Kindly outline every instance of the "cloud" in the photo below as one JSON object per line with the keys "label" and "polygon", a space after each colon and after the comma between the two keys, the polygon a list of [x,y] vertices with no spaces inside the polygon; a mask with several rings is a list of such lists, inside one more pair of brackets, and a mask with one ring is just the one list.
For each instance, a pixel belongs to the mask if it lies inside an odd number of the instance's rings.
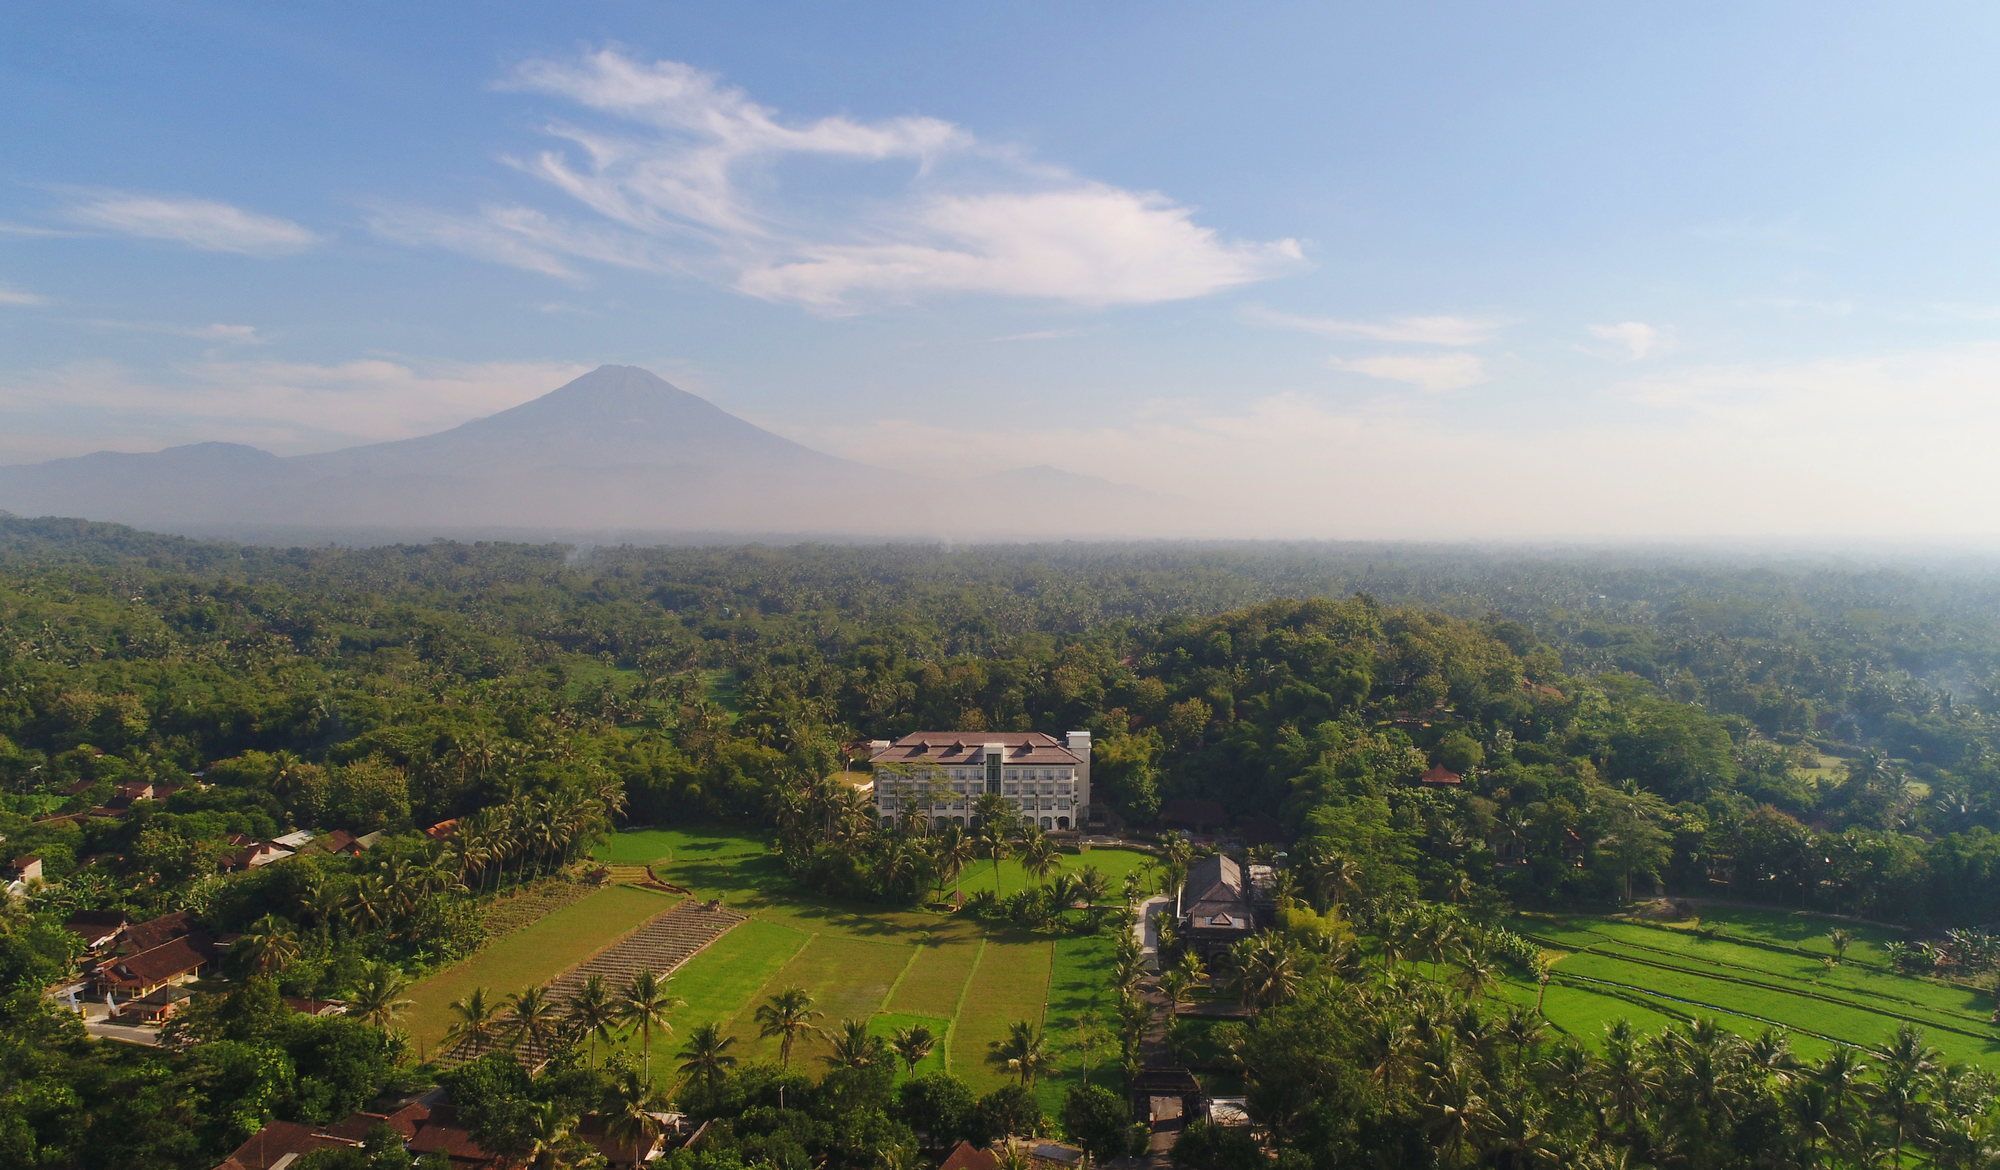
{"label": "cloud", "polygon": [[1163,195],[1094,182],[986,142],[951,122],[928,116],[788,118],[707,72],[676,61],[646,62],[608,48],[573,58],[529,61],[511,73],[501,87],[560,99],[589,117],[589,126],[557,122],[544,128],[557,145],[510,163],[568,201],[566,215],[522,203],[457,212],[385,208],[369,221],[377,232],[401,243],[438,247],[562,279],[581,280],[589,264],[693,273],[760,298],[834,311],[937,294],[978,294],[1062,301],[1094,306],[1186,299],[1277,276],[1303,265],[1297,240],[1235,241],[1196,221],[1193,210]]}
{"label": "cloud", "polygon": [[1482,359],[1471,354],[1412,355],[1382,355],[1352,359],[1331,358],[1329,363],[1333,368],[1378,379],[1405,383],[1433,393],[1464,389],[1484,382],[1487,377]]}
{"label": "cloud", "polygon": [[50,304],[49,299],[41,295],[0,285],[0,307],[34,307]]}
{"label": "cloud", "polygon": [[254,326],[242,324],[216,323],[201,325],[184,325],[150,322],[92,318],[83,320],[82,324],[99,328],[182,337],[197,340],[231,344],[261,344],[266,340]]}
{"label": "cloud", "polygon": [[1094,184],[1055,192],[938,198],[917,208],[918,221],[938,242],[807,247],[804,258],[747,269],[735,283],[740,290],[759,297],[835,308],[859,292],[903,296],[926,291],[984,293],[1074,301],[1094,305],[1149,303],[1193,298],[1272,276],[1304,258],[1294,241],[1249,245],[1229,244],[1193,222],[1190,212],[1161,198]]}
{"label": "cloud", "polygon": [[64,210],[63,216],[71,222],[99,230],[136,237],[172,241],[195,249],[265,257],[296,253],[319,243],[317,234],[290,220],[253,212],[222,202],[198,198],[109,191],[87,193]]}
{"label": "cloud", "polygon": [[1252,323],[1334,337],[1350,337],[1395,344],[1418,344],[1455,347],[1478,345],[1489,340],[1498,332],[1502,323],[1493,319],[1445,315],[1407,316],[1368,321],[1301,315],[1252,306],[1242,312],[1243,319]]}
{"label": "cloud", "polygon": [[587,364],[559,362],[459,362],[402,358],[371,357],[333,363],[214,360],[143,372],[117,363],[88,362],[0,377],[0,460],[42,459],[106,448],[149,450],[176,443],[212,440],[244,442],[280,453],[297,453],[426,434],[527,401],[587,372]]}
{"label": "cloud", "polygon": [[1597,339],[1611,344],[1628,360],[1642,360],[1660,355],[1672,347],[1672,331],[1637,321],[1627,321],[1614,324],[1590,325],[1587,331]]}

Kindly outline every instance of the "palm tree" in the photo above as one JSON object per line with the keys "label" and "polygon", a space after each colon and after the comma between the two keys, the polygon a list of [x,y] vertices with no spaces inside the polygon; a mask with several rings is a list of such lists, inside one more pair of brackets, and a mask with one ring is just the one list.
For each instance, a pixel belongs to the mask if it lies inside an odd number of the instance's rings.
{"label": "palm tree", "polygon": [[300,947],[294,928],[287,921],[267,913],[255,922],[237,943],[237,953],[246,970],[255,975],[274,975],[299,958]]}
{"label": "palm tree", "polygon": [[823,1059],[830,1068],[862,1069],[878,1064],[888,1055],[888,1047],[882,1039],[869,1033],[865,1021],[849,1019],[842,1022],[838,1033],[834,1036],[830,1051]]}
{"label": "palm tree", "polygon": [[890,1046],[904,1065],[907,1073],[914,1074],[915,1067],[926,1059],[933,1050],[936,1038],[926,1026],[920,1024],[896,1029],[890,1041]]}
{"label": "palm tree", "polygon": [[1330,909],[1338,909],[1343,899],[1358,890],[1359,866],[1345,854],[1332,853],[1316,861],[1311,870],[1311,879],[1314,890]]}
{"label": "palm tree", "polygon": [[1906,1023],[1899,1027],[1893,1039],[1883,1052],[1879,1081],[1874,1094],[1876,1106],[1888,1123],[1891,1131],[1893,1165],[1901,1167],[1904,1146],[1912,1130],[1922,1130],[1930,1109],[1929,1095],[1940,1071],[1939,1053],[1923,1045],[1922,1036],[1914,1027]]}
{"label": "palm tree", "polygon": [[462,1054],[475,1055],[490,1046],[501,1030],[496,1007],[489,1001],[485,988],[475,988],[466,998],[451,1003],[450,1008],[455,1017],[445,1033],[444,1042],[449,1050]]}
{"label": "palm tree", "polygon": [[408,978],[390,964],[370,961],[363,969],[361,977],[348,998],[348,1014],[386,1032],[403,1009],[409,1007],[412,1001],[400,997],[410,984]]}
{"label": "palm tree", "polygon": [[961,879],[963,871],[978,857],[979,844],[958,825],[954,823],[945,828],[936,842],[935,857],[941,876],[947,876],[953,885],[954,901],[962,900]]}
{"label": "palm tree", "polygon": [[1833,928],[1828,933],[1828,939],[1833,952],[1833,960],[1836,965],[1844,961],[1844,956],[1854,937],[1852,932],[1844,928]]}
{"label": "palm tree", "polygon": [[1075,875],[1077,898],[1088,906],[1093,906],[1104,899],[1108,892],[1107,880],[1101,870],[1093,865],[1086,864],[1079,868]]}
{"label": "palm tree", "polygon": [[1236,981],[1242,1001],[1254,1008],[1269,1007],[1286,1001],[1296,994],[1302,982],[1302,973],[1291,947],[1277,937],[1268,935],[1240,941],[1231,948],[1230,955],[1236,967]]}
{"label": "palm tree", "polygon": [[526,1113],[524,1170],[569,1170],[581,1161],[581,1143],[576,1133],[578,1122],[577,1116],[563,1110],[554,1100],[532,1103]]}
{"label": "palm tree", "polygon": [[781,1068],[788,1068],[794,1044],[799,1036],[815,1034],[820,1030],[815,1023],[822,1013],[814,1009],[812,997],[802,988],[794,986],[780,991],[755,1008],[754,1017],[760,1028],[760,1035],[766,1038],[777,1037],[780,1042]]}
{"label": "palm tree", "polygon": [[682,1003],[669,993],[666,982],[650,971],[641,970],[618,998],[617,1008],[619,1017],[627,1027],[638,1030],[641,1035],[646,1079],[650,1082],[650,1049],[653,1032],[656,1028],[671,1032],[671,1027],[666,1021],[667,1014]]}
{"label": "palm tree", "polygon": [[1017,1076],[1023,1088],[1032,1088],[1037,1078],[1051,1069],[1053,1063],[1043,1036],[1028,1022],[1018,1021],[1012,1025],[1006,1038],[991,1042],[988,1062]]}
{"label": "palm tree", "polygon": [[717,1023],[703,1023],[691,1031],[678,1053],[681,1060],[679,1069],[683,1074],[699,1080],[711,1096],[721,1081],[737,1063],[737,1058],[728,1051],[735,1043],[735,1038],[722,1034]]}
{"label": "palm tree", "polygon": [[627,1071],[614,1083],[606,1111],[606,1129],[609,1136],[632,1151],[630,1165],[636,1169],[641,1166],[663,1127],[660,1116],[669,1105],[666,1096],[655,1089],[640,1075]]}
{"label": "palm tree", "polygon": [[1189,999],[1191,991],[1190,981],[1186,971],[1175,965],[1160,975],[1158,985],[1161,991],[1169,999],[1171,1011],[1177,1012]]}
{"label": "palm tree", "polygon": [[1051,839],[1038,828],[1024,833],[1020,846],[1020,857],[1024,868],[1035,876],[1038,881],[1044,879],[1059,864],[1059,851]]}
{"label": "palm tree", "polygon": [[593,974],[569,997],[564,1010],[564,1022],[574,1033],[586,1039],[594,1059],[596,1045],[601,1040],[608,1045],[620,1023],[619,1005],[602,976]]}
{"label": "palm tree", "polygon": [[994,815],[984,815],[975,835],[979,851],[993,862],[996,897],[1000,892],[1000,863],[1011,852],[1011,842],[1006,821],[997,807],[993,810]]}
{"label": "palm tree", "polygon": [[557,1006],[543,986],[532,986],[509,996],[506,1002],[506,1024],[508,1035],[518,1047],[535,1056],[547,1056],[557,1032],[558,1020]]}

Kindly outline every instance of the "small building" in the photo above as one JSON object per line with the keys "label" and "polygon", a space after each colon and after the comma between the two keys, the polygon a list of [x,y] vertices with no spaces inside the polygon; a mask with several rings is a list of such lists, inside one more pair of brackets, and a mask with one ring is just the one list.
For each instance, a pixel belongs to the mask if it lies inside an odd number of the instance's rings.
{"label": "small building", "polygon": [[1254,933],[1257,923],[1252,893],[1237,862],[1223,853],[1198,859],[1191,867],[1177,897],[1176,912],[1186,943],[1205,955],[1211,955]]}
{"label": "small building", "polygon": [[1463,777],[1458,773],[1450,770],[1439,764],[1433,764],[1419,779],[1419,783],[1429,787],[1453,788],[1463,785]]}
{"label": "small building", "polygon": [[228,872],[242,872],[293,857],[296,852],[275,842],[267,842],[244,838],[241,842],[233,841],[239,847],[222,860],[222,868]]}
{"label": "small building", "polygon": [[192,981],[214,959],[213,943],[206,934],[197,932],[173,939],[149,950],[111,959],[99,965],[91,977],[96,994],[128,1001],[146,996],[165,987]]}
{"label": "small building", "polygon": [[4,877],[6,890],[10,895],[19,896],[26,893],[29,883],[42,880],[44,876],[43,860],[38,856],[25,856],[12,859],[0,877]]}

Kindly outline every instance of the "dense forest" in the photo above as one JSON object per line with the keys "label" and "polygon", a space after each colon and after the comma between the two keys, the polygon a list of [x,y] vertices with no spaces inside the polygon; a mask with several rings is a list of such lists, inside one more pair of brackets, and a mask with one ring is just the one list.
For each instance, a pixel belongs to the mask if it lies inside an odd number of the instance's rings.
{"label": "dense forest", "polygon": [[[1734,898],[1893,920],[1925,939],[1990,924],[2000,899],[2000,576],[1990,565],[1346,545],[592,548],[490,544],[280,550],[183,540],[76,522],[0,519],[0,828],[9,855],[42,858],[42,883],[1,921],[1,1149],[20,1165],[80,1165],[62,1126],[98,1093],[153,1102],[163,1119],[226,1104],[199,1126],[161,1124],[182,1146],[151,1154],[106,1131],[139,1164],[195,1165],[229,1136],[221,1115],[329,1116],[387,1082],[394,1055],[347,1045],[341,1023],[280,1025],[236,1043],[291,1061],[290,1098],[232,1100],[226,1048],[136,1062],[84,1046],[36,1002],[76,946],[55,924],[76,910],[191,911],[285,953],[283,991],[344,994],[389,970],[412,975],[478,944],[478,897],[578,858],[610,824],[724,819],[781,832],[806,809],[857,819],[837,841],[786,841],[788,863],[871,898],[916,899],[937,852],[852,808],[829,782],[856,741],[924,728],[1091,730],[1097,795],[1135,834],[1152,834],[1167,801],[1210,799],[1320,871],[1338,857],[1338,902],[1366,929],[1411,906],[1442,902],[1475,923],[1512,908],[1606,906],[1653,893]],[[1348,978],[1287,996],[1252,1036],[1246,1064],[1348,1060],[1263,1077],[1262,1105],[1315,1166],[1363,1161],[1362,1118],[1424,1134],[1412,1081],[1352,1082],[1370,1017],[1443,1019],[1459,1005]],[[1638,1155],[1737,1140],[1566,1104],[1545,1062],[1571,1059],[1540,1038],[1476,1047],[1464,1085],[1557,1113],[1573,1142],[1613,1133]],[[385,834],[366,855],[226,874],[239,843],[298,828]],[[1780,1110],[1774,1071],[1712,1037],[1666,1039],[1649,1068],[1671,1068],[1695,1042],[1740,1074],[1743,1106]],[[1463,1135],[1433,1150],[1440,1162],[1521,1165]],[[1282,1017],[1340,1041],[1322,1053],[1293,1052],[1271,1022]],[[110,817],[90,816],[138,781],[174,789]],[[1968,967],[1966,947],[1910,947],[1909,963]],[[421,830],[453,817],[468,828],[443,850]],[[1325,1102],[1372,1093],[1339,1120],[1317,1116]],[[1283,1097],[1319,1077],[1319,1106]]]}

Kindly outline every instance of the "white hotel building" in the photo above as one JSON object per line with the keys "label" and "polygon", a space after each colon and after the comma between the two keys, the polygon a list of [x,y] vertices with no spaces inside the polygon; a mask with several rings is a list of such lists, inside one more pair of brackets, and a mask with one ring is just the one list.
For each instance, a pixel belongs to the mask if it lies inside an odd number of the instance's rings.
{"label": "white hotel building", "polygon": [[1075,730],[1060,740],[1041,732],[917,732],[894,741],[876,740],[869,744],[877,812],[884,823],[895,822],[907,810],[915,810],[935,827],[970,824],[981,795],[995,793],[1011,802],[1025,822],[1047,830],[1081,829],[1090,803],[1090,733]]}

